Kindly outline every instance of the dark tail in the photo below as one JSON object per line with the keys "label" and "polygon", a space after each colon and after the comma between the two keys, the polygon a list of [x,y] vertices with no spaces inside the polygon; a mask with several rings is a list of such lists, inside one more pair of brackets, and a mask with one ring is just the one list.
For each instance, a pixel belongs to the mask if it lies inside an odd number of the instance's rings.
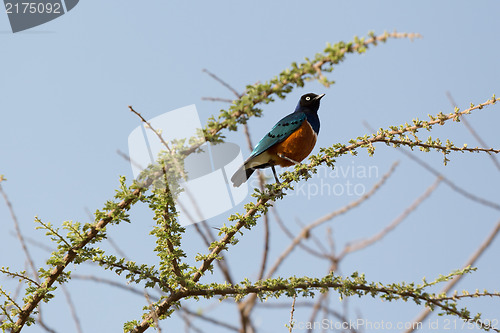
{"label": "dark tail", "polygon": [[234,187],[238,187],[242,184],[247,181],[248,178],[252,175],[255,170],[256,169],[250,168],[246,168],[245,164],[243,164],[234,174],[231,178]]}

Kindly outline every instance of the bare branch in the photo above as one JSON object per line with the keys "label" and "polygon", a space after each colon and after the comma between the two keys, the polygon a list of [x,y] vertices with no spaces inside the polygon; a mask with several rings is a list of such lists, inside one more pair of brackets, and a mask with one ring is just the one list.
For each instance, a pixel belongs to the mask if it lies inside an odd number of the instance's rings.
{"label": "bare branch", "polygon": [[[87,275],[73,274],[72,277],[74,279],[86,280],[109,285],[130,292],[139,296],[144,296],[144,292],[141,290],[137,288],[135,288],[128,284],[118,282],[114,280],[107,279],[91,275]],[[150,298],[154,299],[154,301],[158,301],[159,297],[150,295]]]}
{"label": "bare branch", "polygon": [[206,69],[201,70],[206,73],[215,80],[231,91],[237,98],[240,98],[242,95],[235,89],[230,85],[224,81],[216,75]]}
{"label": "bare branch", "polygon": [[[314,322],[317,315],[320,310],[324,307],[324,303],[327,299],[329,294],[329,290],[320,295],[319,299],[313,304],[311,315],[309,319],[309,322]],[[329,269],[329,273],[335,272],[337,269],[339,260],[333,259],[331,261],[331,265]],[[312,329],[308,329],[308,332],[312,332]]]}
{"label": "bare branch", "polygon": [[47,326],[43,320],[42,317],[41,312],[39,307],[38,320],[38,324],[47,332],[51,333],[55,333],[57,332],[53,329]]}
{"label": "bare branch", "polygon": [[460,152],[484,152],[489,153],[490,156],[494,156],[491,153],[497,154],[500,153],[500,149],[490,148],[481,148],[477,147],[473,148],[465,147],[448,147],[440,145],[423,143],[421,142],[413,142],[409,143],[404,141],[393,139],[385,139],[379,141],[383,142],[390,143],[397,145],[404,145],[413,147],[416,146],[424,148],[436,149],[437,150],[446,151],[448,150]]}
{"label": "bare branch", "polygon": [[[193,225],[207,247],[207,249],[210,245],[215,239],[213,235],[210,230],[210,228],[204,219],[201,223],[205,230],[205,232],[200,228],[199,223],[194,223]],[[233,284],[233,280],[226,260],[223,254],[221,254],[222,260],[215,261],[216,262],[225,278],[227,282]]]}
{"label": "bare branch", "polygon": [[289,333],[293,333],[292,332],[294,325],[293,317],[295,309],[296,295],[297,294],[294,294],[292,303],[291,308],[290,314],[289,329]]}
{"label": "bare branch", "polygon": [[39,281],[36,281],[25,275],[20,273],[14,272],[12,272],[3,268],[0,268],[0,272],[4,274],[13,278],[18,278],[21,280],[27,281],[33,283],[35,286],[40,287]]}
{"label": "bare branch", "polygon": [[311,230],[324,223],[338,216],[343,214],[352,209],[356,207],[365,201],[373,195],[385,182],[392,174],[399,162],[395,162],[391,167],[389,171],[373,186],[371,190],[366,193],[358,199],[352,202],[345,206],[340,209],[328,214],[305,227],[301,231],[294,239],[287,249],[284,251],[276,261],[273,266],[268,272],[266,277],[268,278],[272,276],[277,270],[281,264],[288,256],[293,250],[303,239],[307,237]]}
{"label": "bare branch", "polygon": [[140,170],[144,170],[145,169],[144,166],[143,166],[134,160],[130,158],[131,157],[127,154],[118,149],[116,152],[117,152],[117,154],[135,167]]}
{"label": "bare branch", "polygon": [[[375,45],[380,42],[384,42],[389,38],[407,38],[411,40],[422,37],[417,33],[399,33],[395,31],[391,33],[387,32],[378,36],[372,36],[359,43],[349,43],[346,47],[339,49],[336,53],[338,57],[334,59],[328,55],[324,57],[312,64],[313,67],[316,73],[326,65],[337,63],[339,58],[343,57],[347,52],[355,52],[361,49],[364,49],[370,45]],[[302,82],[304,76],[308,75],[310,66],[306,68],[301,68],[300,71],[294,74],[293,78],[287,79],[283,79],[276,83],[269,86],[271,87],[260,92],[253,101],[254,105],[263,101],[272,95],[278,92],[281,94],[284,87],[288,86],[298,81]],[[238,118],[244,115],[252,109],[253,105],[243,105],[242,107],[228,115],[228,118]],[[223,123],[219,123],[216,127],[208,129],[208,135],[214,135],[222,129],[228,127],[228,122]]]}
{"label": "bare branch", "polygon": [[224,98],[212,97],[203,97],[200,99],[204,100],[217,102],[221,102],[232,103],[233,101],[234,100]]}
{"label": "bare branch", "polygon": [[[134,201],[139,197],[152,182],[152,178],[148,178],[143,184],[132,192],[130,196],[118,203],[117,207],[106,214],[106,217],[101,220],[96,224],[92,225],[82,241],[76,245],[70,248],[62,260],[62,264],[54,267],[49,276],[44,281],[42,284],[42,288],[50,288],[56,281],[66,268],[76,257],[79,250],[81,249],[97,236],[97,234],[107,226],[107,224],[113,221],[115,215],[120,211],[127,210]],[[43,291],[33,293],[33,295],[30,301],[25,305],[23,309],[19,314],[16,324],[17,328],[12,331],[12,333],[19,333],[29,316],[38,305],[43,298],[45,294]]]}
{"label": "bare branch", "polygon": [[[483,148],[485,148],[489,147],[486,143],[479,135],[470,124],[466,117],[461,117],[461,121],[469,131],[472,135],[479,143]],[[492,161],[498,170],[500,171],[500,163],[497,159],[495,155],[490,155],[490,157]],[[449,100],[453,107],[457,107],[457,105],[454,100],[454,99],[449,91],[446,91],[446,94]]]}
{"label": "bare branch", "polygon": [[188,333],[192,330],[197,333],[203,333],[203,331],[197,327],[193,325],[192,321],[190,319],[189,315],[185,314],[187,313],[180,312],[179,314],[180,316],[184,321],[186,325],[185,328],[185,332]]}
{"label": "bare branch", "polygon": [[[498,221],[496,225],[483,242],[476,250],[466,262],[463,267],[468,267],[473,265],[479,258],[488,248],[492,243],[496,237],[500,232],[500,221]],[[447,294],[458,282],[462,279],[463,275],[457,275],[447,283],[441,291],[441,293]],[[427,319],[431,312],[427,307],[412,321],[415,323],[420,323]],[[416,325],[412,325],[412,328],[407,329],[404,333],[409,333],[414,331]]]}
{"label": "bare branch", "polygon": [[[263,303],[258,303],[258,307],[261,308],[260,307],[268,309],[274,309],[272,308],[280,309],[289,308],[290,304],[287,302],[267,302]],[[338,319],[343,322],[348,322],[349,320],[344,316],[338,312],[325,306],[322,306],[323,310],[326,311],[327,314],[332,316]],[[301,307],[305,307],[309,308],[314,306],[315,302],[307,301],[298,301],[300,302],[296,302],[295,307],[297,308]]]}
{"label": "bare branch", "polygon": [[38,276],[38,271],[35,265],[32,257],[30,253],[23,235],[20,229],[19,223],[12,204],[9,199],[0,182],[0,193],[4,199],[7,206],[11,215],[12,221],[13,221],[16,234],[29,265],[29,266],[37,283],[38,286],[40,282]]}
{"label": "bare branch", "polygon": [[[144,292],[144,296],[148,304],[148,307],[151,309],[155,308],[154,307],[150,299],[150,297],[145,288]],[[157,330],[160,333],[162,332],[161,328],[159,324],[159,320],[157,316],[154,316],[153,319],[154,322]]]}
{"label": "bare branch", "polygon": [[432,194],[436,189],[442,180],[439,176],[434,183],[419,197],[408,207],[404,211],[400,216],[399,216],[392,222],[382,230],[378,233],[367,239],[355,241],[351,243],[346,244],[344,250],[339,254],[338,259],[339,261],[343,259],[347,254],[357,251],[361,250],[371,245],[380,240],[399,225],[403,221],[416,209],[420,206],[420,204]]}
{"label": "bare branch", "polygon": [[129,106],[129,110],[138,116],[141,120],[141,121],[145,123],[150,130],[152,130],[159,139],[161,142],[169,152],[169,153],[173,153],[172,152],[169,146],[160,133],[152,127],[152,126],[139,112],[135,111],[133,107],[131,106]]}
{"label": "bare branch", "polygon": [[62,284],[62,289],[64,294],[65,294],[66,299],[70,312],[74,322],[75,322],[76,329],[78,333],[82,333],[83,331],[82,330],[80,321],[76,310],[70,294],[66,287]]}
{"label": "bare branch", "polygon": [[[427,163],[415,155],[405,150],[400,147],[396,147],[396,150],[408,157],[437,177],[441,177],[443,182],[447,185],[453,190],[463,196],[471,200],[494,209],[496,210],[500,210],[500,204],[490,201],[486,199],[473,194],[460,187]],[[363,122],[364,126],[368,128],[370,131],[374,131],[372,127],[366,122]]]}
{"label": "bare branch", "polygon": [[[272,206],[271,211],[273,214],[276,221],[281,229],[284,233],[290,240],[294,240],[295,236],[287,227],[279,215],[277,210],[273,207]],[[305,244],[301,242],[297,245],[305,251],[310,253],[311,255],[324,258],[330,258],[328,254],[326,253],[322,253],[318,252]]]}
{"label": "bare branch", "polygon": [[196,317],[212,324],[220,326],[229,330],[235,331],[236,332],[240,332],[240,329],[237,327],[221,321],[208,316],[206,316],[200,313],[189,310],[186,306],[181,306],[180,310],[194,317]]}

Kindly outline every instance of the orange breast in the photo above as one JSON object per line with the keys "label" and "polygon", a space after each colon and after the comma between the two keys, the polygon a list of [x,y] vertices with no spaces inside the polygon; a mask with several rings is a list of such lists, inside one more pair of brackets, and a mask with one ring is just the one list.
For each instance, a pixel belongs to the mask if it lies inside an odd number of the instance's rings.
{"label": "orange breast", "polygon": [[273,157],[274,162],[278,165],[285,167],[293,165],[294,163],[288,160],[278,157],[278,153],[283,155],[296,162],[300,162],[308,156],[314,147],[317,139],[317,136],[307,121],[304,121],[302,125],[284,141],[273,146],[268,151]]}

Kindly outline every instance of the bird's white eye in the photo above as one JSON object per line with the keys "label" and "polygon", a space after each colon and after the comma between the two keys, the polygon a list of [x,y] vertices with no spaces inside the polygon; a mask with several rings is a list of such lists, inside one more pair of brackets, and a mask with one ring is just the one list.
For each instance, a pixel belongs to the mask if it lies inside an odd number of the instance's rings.
{"label": "bird's white eye", "polygon": [[305,98],[308,102],[310,99],[310,97],[309,96]]}

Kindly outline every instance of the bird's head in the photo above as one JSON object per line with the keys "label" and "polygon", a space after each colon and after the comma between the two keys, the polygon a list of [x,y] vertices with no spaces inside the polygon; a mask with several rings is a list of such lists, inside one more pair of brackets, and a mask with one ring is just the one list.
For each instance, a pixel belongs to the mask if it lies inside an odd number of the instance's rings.
{"label": "bird's head", "polygon": [[324,94],[318,95],[313,93],[309,93],[302,96],[297,106],[296,111],[308,111],[317,112],[319,108],[321,98],[326,95]]}

